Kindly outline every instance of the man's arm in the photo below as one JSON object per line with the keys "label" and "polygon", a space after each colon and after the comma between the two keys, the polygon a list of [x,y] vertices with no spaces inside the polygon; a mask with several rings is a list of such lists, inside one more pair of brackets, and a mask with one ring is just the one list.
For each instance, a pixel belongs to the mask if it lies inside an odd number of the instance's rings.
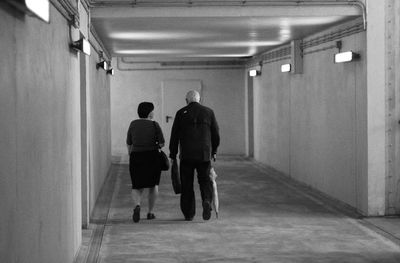
{"label": "man's arm", "polygon": [[211,137],[212,151],[212,155],[214,159],[217,152],[217,149],[220,143],[220,139],[218,123],[217,123],[214,112],[212,110],[211,112],[211,127],[210,125],[211,131]]}
{"label": "man's arm", "polygon": [[178,152],[179,138],[179,124],[180,118],[179,111],[178,111],[175,116],[171,132],[169,148],[170,153],[169,156],[172,159],[176,159],[176,156]]}

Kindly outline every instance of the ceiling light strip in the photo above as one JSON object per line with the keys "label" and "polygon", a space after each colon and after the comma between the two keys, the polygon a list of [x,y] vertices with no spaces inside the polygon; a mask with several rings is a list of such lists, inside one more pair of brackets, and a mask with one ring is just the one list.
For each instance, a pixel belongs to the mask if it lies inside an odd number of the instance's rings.
{"label": "ceiling light strip", "polygon": [[165,62],[160,62],[161,66],[241,66],[245,64],[243,62],[235,61],[169,61]]}

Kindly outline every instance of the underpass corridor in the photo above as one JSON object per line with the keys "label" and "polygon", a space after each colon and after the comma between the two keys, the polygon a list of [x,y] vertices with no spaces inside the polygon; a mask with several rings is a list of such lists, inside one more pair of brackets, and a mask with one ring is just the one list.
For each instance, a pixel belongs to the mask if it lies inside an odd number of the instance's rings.
{"label": "underpass corridor", "polygon": [[338,204],[264,166],[249,159],[238,157],[221,157],[214,165],[217,174],[220,208],[219,219],[216,218],[214,210],[210,221],[203,221],[201,215],[202,211],[198,186],[196,181],[196,215],[193,221],[184,221],[179,206],[179,195],[175,195],[172,189],[169,172],[163,172],[159,189],[160,194],[155,208],[156,220],[146,220],[147,199],[143,199],[141,219],[139,223],[132,223],[132,203],[130,195],[130,182],[127,164],[115,164],[97,203],[90,228],[84,231],[84,241],[77,262],[104,263],[131,262],[285,262],[349,262],[353,263],[380,262],[400,262],[400,248],[396,243],[396,239],[377,233],[373,226],[356,213],[342,205]]}

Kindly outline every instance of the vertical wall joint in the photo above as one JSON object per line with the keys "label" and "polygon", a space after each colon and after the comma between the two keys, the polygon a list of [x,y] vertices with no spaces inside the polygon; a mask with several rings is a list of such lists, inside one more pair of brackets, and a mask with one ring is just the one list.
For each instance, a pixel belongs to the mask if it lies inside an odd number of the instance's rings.
{"label": "vertical wall joint", "polygon": [[292,41],[291,42],[291,57],[293,70],[292,71],[293,74],[302,74],[303,72],[303,63],[302,44],[302,40],[294,40]]}

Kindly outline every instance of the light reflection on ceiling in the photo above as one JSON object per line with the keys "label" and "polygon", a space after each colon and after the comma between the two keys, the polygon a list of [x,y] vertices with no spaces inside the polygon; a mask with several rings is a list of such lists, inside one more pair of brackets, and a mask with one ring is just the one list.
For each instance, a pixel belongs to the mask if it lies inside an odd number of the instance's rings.
{"label": "light reflection on ceiling", "polygon": [[248,57],[289,42],[294,39],[299,39],[346,20],[352,19],[357,16],[337,16],[311,17],[224,17],[117,17],[92,17],[92,23],[106,47],[113,56],[126,56],[164,58],[195,58],[200,57],[219,58],[223,57],[230,58]]}

